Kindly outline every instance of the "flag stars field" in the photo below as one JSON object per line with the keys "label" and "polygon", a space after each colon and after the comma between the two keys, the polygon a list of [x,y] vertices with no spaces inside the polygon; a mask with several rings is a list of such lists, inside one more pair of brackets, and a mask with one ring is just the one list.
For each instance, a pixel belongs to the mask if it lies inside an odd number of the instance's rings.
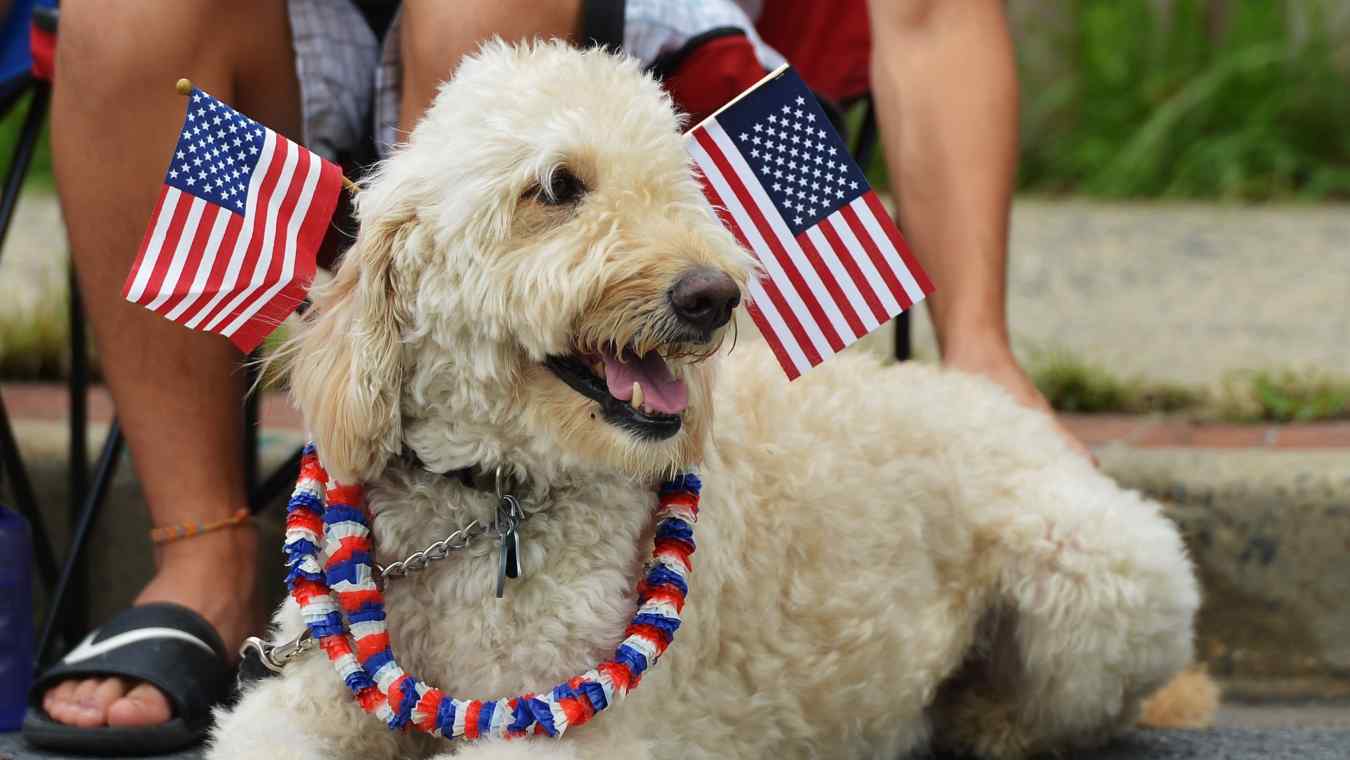
{"label": "flag stars field", "polygon": [[703,176],[706,195],[729,229],[762,264],[762,274],[749,285],[748,311],[791,380],[818,364],[925,297],[933,289],[889,217],[835,132],[819,127],[829,121],[798,76],[786,67],[686,134],[686,144]]}

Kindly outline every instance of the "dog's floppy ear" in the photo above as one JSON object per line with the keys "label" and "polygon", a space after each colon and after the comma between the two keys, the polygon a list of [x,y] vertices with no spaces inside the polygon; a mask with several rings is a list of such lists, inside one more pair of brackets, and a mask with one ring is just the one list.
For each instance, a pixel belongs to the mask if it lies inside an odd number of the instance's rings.
{"label": "dog's floppy ear", "polygon": [[341,482],[361,482],[378,476],[388,459],[401,451],[400,391],[402,380],[401,324],[395,301],[393,259],[407,219],[385,218],[363,224],[354,245],[345,255],[333,280],[313,291],[314,305],[302,331],[290,347],[290,388],[328,473]]}

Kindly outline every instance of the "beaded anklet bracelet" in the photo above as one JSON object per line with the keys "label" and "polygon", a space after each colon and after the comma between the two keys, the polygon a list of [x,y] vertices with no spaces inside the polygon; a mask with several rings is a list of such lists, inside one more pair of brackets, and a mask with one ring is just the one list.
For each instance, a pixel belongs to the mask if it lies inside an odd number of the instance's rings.
{"label": "beaded anklet bracelet", "polygon": [[229,517],[205,523],[193,521],[187,521],[173,525],[153,528],[149,534],[153,543],[162,544],[237,525],[250,518],[250,511],[246,508],[241,508]]}

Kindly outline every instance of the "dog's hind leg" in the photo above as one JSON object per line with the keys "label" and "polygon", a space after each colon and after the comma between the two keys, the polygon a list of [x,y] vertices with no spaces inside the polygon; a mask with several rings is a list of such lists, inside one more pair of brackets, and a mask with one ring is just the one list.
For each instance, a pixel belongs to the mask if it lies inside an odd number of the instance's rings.
{"label": "dog's hind leg", "polygon": [[1192,619],[1199,602],[1197,586],[1176,527],[1160,514],[1160,508],[1085,467],[1052,465],[1017,475],[1006,484],[1010,502],[984,512],[978,526],[989,549],[979,558],[996,582],[977,642],[961,671],[943,686],[932,710],[935,745],[984,757],[1023,757],[1037,752],[1096,745],[1134,721],[1140,700],[1187,664],[1192,654]]}

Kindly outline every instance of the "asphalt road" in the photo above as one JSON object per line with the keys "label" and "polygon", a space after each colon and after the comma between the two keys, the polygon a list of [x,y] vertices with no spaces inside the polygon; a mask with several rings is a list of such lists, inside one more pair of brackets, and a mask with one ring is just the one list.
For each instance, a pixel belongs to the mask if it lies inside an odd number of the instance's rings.
{"label": "asphalt road", "polygon": [[[1130,734],[1102,750],[1065,757],[1066,760],[1350,760],[1350,730],[1288,729],[1254,729],[1223,728],[1203,731],[1143,731]],[[38,753],[28,749],[17,734],[0,734],[0,760],[66,760],[65,756]],[[197,760],[199,754],[194,752],[162,757],[166,760]]]}

